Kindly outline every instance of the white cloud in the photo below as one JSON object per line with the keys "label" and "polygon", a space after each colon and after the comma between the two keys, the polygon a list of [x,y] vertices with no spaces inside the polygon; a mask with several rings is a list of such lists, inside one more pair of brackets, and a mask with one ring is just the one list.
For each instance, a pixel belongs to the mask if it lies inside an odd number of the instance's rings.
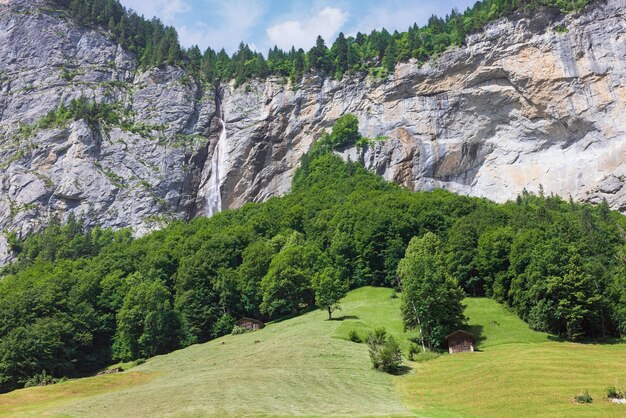
{"label": "white cloud", "polygon": [[366,9],[350,30],[349,34],[354,35],[358,32],[369,34],[373,29],[380,30],[384,27],[391,32],[395,30],[404,31],[414,24],[423,25],[427,23],[429,17],[434,14],[442,17],[451,11],[453,7],[457,7],[461,11],[475,2],[475,0],[424,0],[418,3],[413,0],[388,0],[383,5],[377,4]]}
{"label": "white cloud", "polygon": [[412,23],[424,24],[432,13],[443,16],[455,6],[462,10],[476,0],[387,0],[383,2],[376,0],[169,0],[121,0],[123,4],[148,18],[156,16],[169,25],[173,25],[177,28],[182,46],[188,47],[197,43],[203,50],[208,46],[217,49],[224,47],[230,54],[236,50],[241,40],[253,47],[255,43],[263,53],[276,44],[284,50],[294,46],[308,49],[314,45],[317,35],[321,35],[330,46],[340,30],[349,35],[355,35],[357,31],[368,33],[373,29],[406,30]]}
{"label": "white cloud", "polygon": [[128,8],[135,10],[137,13],[142,14],[149,19],[156,16],[163,20],[166,24],[171,24],[177,15],[184,13],[192,9],[191,8],[187,0],[123,0],[122,4]]}
{"label": "white cloud", "polygon": [[303,20],[290,20],[279,23],[267,29],[267,35],[272,45],[276,45],[282,49],[289,49],[292,45],[298,48],[302,48],[307,49],[313,46],[318,35],[322,36],[328,44],[332,43],[336,35],[347,20],[348,16],[345,12],[340,9],[331,7],[326,7],[313,16]]}
{"label": "white cloud", "polygon": [[181,44],[187,47],[196,44],[203,49],[209,46],[218,50],[224,47],[229,54],[236,50],[240,42],[249,39],[254,28],[259,24],[264,12],[264,7],[260,1],[238,0],[223,1],[215,0],[206,0],[207,7],[211,8],[212,19],[208,23],[197,21],[190,25],[177,25]]}
{"label": "white cloud", "polygon": [[353,35],[357,32],[368,33],[375,29],[379,30],[384,27],[392,32],[396,29],[400,31],[404,31],[419,19],[418,18],[424,14],[425,8],[414,7],[391,10],[384,7],[375,7],[370,9],[359,21],[353,30],[350,34]]}

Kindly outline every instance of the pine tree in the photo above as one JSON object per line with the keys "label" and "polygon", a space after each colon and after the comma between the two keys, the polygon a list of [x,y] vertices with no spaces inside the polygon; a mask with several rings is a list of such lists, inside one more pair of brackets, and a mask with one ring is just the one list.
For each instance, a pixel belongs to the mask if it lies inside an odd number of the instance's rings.
{"label": "pine tree", "polygon": [[112,15],[109,19],[107,27],[110,32],[115,34],[116,30],[116,26],[117,27],[114,19]]}
{"label": "pine tree", "polygon": [[311,69],[312,68],[320,71],[327,72],[332,68],[330,58],[328,54],[328,50],[322,37],[318,36],[316,40],[316,45],[308,52]]}
{"label": "pine tree", "polygon": [[174,28],[170,27],[166,31],[166,43],[167,51],[166,56],[167,64],[172,65],[176,64],[178,62],[180,53],[180,46],[178,40],[177,34]]}
{"label": "pine tree", "polygon": [[305,55],[304,50],[300,49],[296,51],[293,59],[292,66],[290,73],[290,80],[293,85],[300,81],[304,73],[305,67]]}
{"label": "pine tree", "polygon": [[194,45],[187,51],[187,55],[189,60],[188,65],[189,70],[192,74],[196,75],[200,74],[201,65],[202,61],[202,55],[198,46]]}
{"label": "pine tree", "polygon": [[334,60],[335,71],[338,78],[346,72],[348,68],[348,44],[344,35],[341,31],[332,47],[332,53]]}
{"label": "pine tree", "polygon": [[356,70],[360,69],[362,61],[357,42],[349,45],[347,56],[347,66],[349,70]]}
{"label": "pine tree", "polygon": [[385,50],[384,56],[382,61],[382,65],[390,72],[394,71],[396,60],[396,49],[395,42],[392,40],[388,45]]}
{"label": "pine tree", "polygon": [[267,62],[261,53],[257,53],[255,57],[255,75],[260,78],[265,78],[270,74],[269,69]]}
{"label": "pine tree", "polygon": [[208,47],[203,55],[202,59],[201,70],[203,75],[207,80],[212,81],[216,78],[215,72],[216,54],[214,50]]}

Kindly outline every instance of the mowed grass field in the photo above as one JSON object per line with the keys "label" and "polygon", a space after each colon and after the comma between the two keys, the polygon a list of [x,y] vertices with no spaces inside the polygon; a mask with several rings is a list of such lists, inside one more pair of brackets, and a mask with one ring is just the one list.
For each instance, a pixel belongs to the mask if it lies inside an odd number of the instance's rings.
{"label": "mowed grass field", "polygon": [[[347,341],[348,333],[354,328],[362,338],[375,326],[384,326],[400,341],[405,352],[412,334],[404,333],[399,312],[399,300],[390,289],[365,287],[351,292],[343,301],[342,310],[335,313],[339,320],[327,321],[325,312],[319,311],[269,325],[261,331],[237,336],[228,336],[153,359],[124,373],[70,381],[48,387],[24,389],[0,396],[0,416],[154,417],[159,416],[193,417],[212,416],[428,416],[437,417],[482,416],[522,417],[539,416],[626,416],[626,405],[614,405],[602,398],[607,385],[626,386],[626,344],[604,345],[576,344],[553,341],[547,334],[535,332],[513,314],[489,299],[471,298],[466,300],[468,321],[479,338],[478,352],[443,356],[425,363],[406,363],[413,369],[405,375],[393,376],[371,369],[366,345]],[[582,405],[573,402],[574,395],[585,389],[594,397],[594,404]]]}
{"label": "mowed grass field", "polygon": [[[324,415],[353,416],[375,415],[382,416],[410,415],[396,390],[395,377],[372,369],[366,344],[358,344],[336,337],[345,326],[344,322],[359,321],[361,327],[386,325],[391,315],[398,325],[398,299],[391,299],[391,289],[363,288],[351,293],[335,316],[357,317],[367,305],[368,317],[328,321],[326,312],[317,311],[284,321],[270,324],[260,331],[236,336],[228,336],[152,359],[127,373],[146,374],[146,381],[128,386],[123,383],[123,373],[106,377],[120,379],[120,387],[105,393],[91,393],[81,379],[43,388],[29,388],[0,396],[0,416],[39,416],[44,415],[90,417],[136,417],[176,416],[187,417],[214,416],[320,416]],[[74,394],[60,399],[54,394],[69,392]],[[9,398],[13,405],[20,404],[19,411],[6,402]],[[56,397],[51,403],[45,396]],[[395,330],[402,332],[399,324]],[[49,391],[41,396],[42,390]]]}
{"label": "mowed grass field", "polygon": [[[593,344],[578,344],[555,341],[546,334],[533,331],[515,315],[493,301],[485,298],[470,298],[465,300],[467,307],[465,312],[474,331],[479,337],[478,352],[442,356],[433,361],[414,365],[415,373],[397,381],[399,391],[413,412],[419,415],[442,417],[471,416],[515,417],[626,417],[626,405],[612,404],[605,399],[606,386],[626,387],[626,344],[601,345]],[[574,396],[587,388],[594,400],[592,404],[579,404],[574,402]]]}

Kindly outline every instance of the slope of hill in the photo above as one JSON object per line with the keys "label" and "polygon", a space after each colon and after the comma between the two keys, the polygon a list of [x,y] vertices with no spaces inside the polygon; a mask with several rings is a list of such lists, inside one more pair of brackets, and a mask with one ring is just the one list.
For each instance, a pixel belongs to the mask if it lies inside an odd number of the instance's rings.
{"label": "slope of hill", "polygon": [[[398,381],[399,390],[414,412],[427,416],[572,417],[623,417],[626,413],[626,406],[610,403],[605,398],[607,386],[626,387],[625,344],[579,344],[559,341],[548,335],[530,330],[526,324],[491,300],[478,298],[466,300],[469,322],[479,337],[479,352],[443,356],[435,361],[417,365],[414,374]],[[583,393],[586,388],[593,398],[593,404],[578,404],[574,402],[574,395]]]}
{"label": "slope of hill", "polygon": [[[71,381],[47,387],[24,389],[0,396],[0,416],[189,416],[315,416],[319,415],[360,416],[373,415],[396,416],[411,415],[440,417],[453,416],[623,416],[626,407],[612,404],[602,398],[605,386],[626,384],[625,345],[587,345],[553,341],[548,335],[531,331],[526,324],[492,300],[481,298],[466,299],[469,323],[479,335],[479,351],[473,354],[445,355],[425,363],[410,363],[413,371],[401,376],[391,376],[371,369],[366,345],[353,343],[343,338],[345,331],[355,328],[363,333],[375,326],[385,326],[406,345],[407,335],[402,332],[397,300],[390,289],[366,287],[353,291],[344,299],[339,320],[326,321],[324,312],[318,311],[271,325],[255,333],[226,337],[152,359],[145,364],[123,373]],[[594,398],[593,405],[573,404],[573,396],[587,387]]]}
{"label": "slope of hill", "polygon": [[[83,386],[82,379],[45,388],[26,389],[0,396],[0,415],[12,416],[16,414],[43,413],[74,416],[97,416],[112,415],[134,417],[146,417],[173,414],[182,416],[295,415],[400,415],[408,413],[394,389],[394,377],[371,369],[366,345],[332,337],[346,323],[356,321],[367,327],[385,325],[389,320],[399,323],[398,299],[391,299],[392,290],[383,288],[362,288],[351,293],[339,314],[348,319],[327,321],[324,312],[318,311],[271,325],[257,332],[225,337],[152,359],[128,373],[146,378],[144,382],[129,382],[126,373],[104,379],[118,379],[123,389],[107,388],[108,393],[91,394],[92,385]],[[65,394],[76,391],[76,398],[65,397],[56,405],[42,409],[33,399],[42,391]],[[360,316],[363,305],[370,306],[367,317],[349,319],[353,315]],[[394,325],[393,332],[402,332]],[[96,376],[90,382],[102,379]],[[82,399],[83,391],[89,396]]]}

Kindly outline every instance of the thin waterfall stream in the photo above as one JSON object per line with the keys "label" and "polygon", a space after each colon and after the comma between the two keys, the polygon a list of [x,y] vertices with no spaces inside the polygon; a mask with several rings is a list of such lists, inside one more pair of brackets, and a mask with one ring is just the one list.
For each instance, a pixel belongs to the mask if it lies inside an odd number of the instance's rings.
{"label": "thin waterfall stream", "polygon": [[221,192],[221,188],[224,172],[224,166],[226,158],[226,142],[227,138],[226,125],[223,119],[220,120],[222,128],[220,135],[212,156],[210,177],[207,183],[206,203],[206,216],[211,216],[221,211],[222,209]]}

